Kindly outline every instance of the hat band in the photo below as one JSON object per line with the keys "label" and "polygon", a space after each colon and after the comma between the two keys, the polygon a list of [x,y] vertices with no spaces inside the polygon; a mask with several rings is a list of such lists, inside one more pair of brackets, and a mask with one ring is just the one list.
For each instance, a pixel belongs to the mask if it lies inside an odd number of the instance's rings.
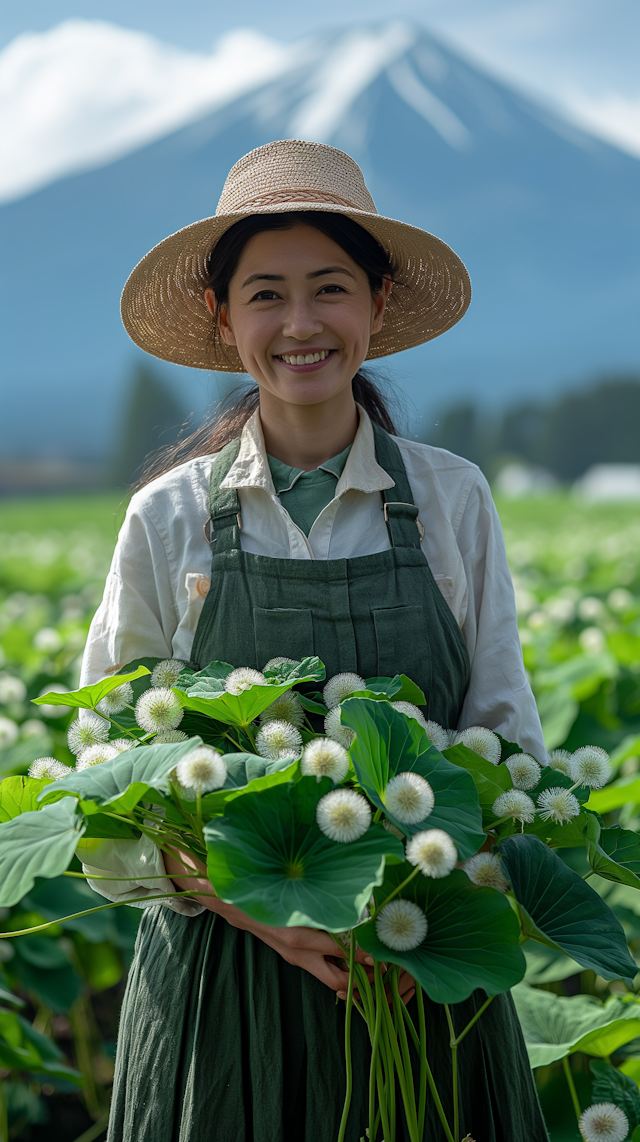
{"label": "hat band", "polygon": [[[281,203],[298,202],[302,203],[309,202],[318,202],[343,206],[351,209],[362,210],[363,208],[333,193],[311,190],[299,189],[271,192],[249,199],[235,206],[232,212],[240,212]],[[220,203],[217,212],[224,213],[224,207],[220,210]]]}

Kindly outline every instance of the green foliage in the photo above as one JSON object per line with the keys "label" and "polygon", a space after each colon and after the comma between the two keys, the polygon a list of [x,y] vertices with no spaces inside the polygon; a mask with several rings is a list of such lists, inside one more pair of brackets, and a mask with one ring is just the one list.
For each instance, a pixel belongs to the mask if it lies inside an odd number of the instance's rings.
{"label": "green foliage", "polygon": [[37,1074],[42,1074],[54,1079],[61,1079],[79,1086],[82,1082],[81,1074],[65,1065],[63,1054],[50,1038],[40,1033],[19,1015],[11,1011],[0,1010],[0,1065],[8,1070],[27,1071]]}
{"label": "green foliage", "polygon": [[127,682],[131,682],[151,672],[145,667],[140,665],[135,672],[126,675],[116,674],[81,689],[62,694],[50,692],[33,699],[34,704],[43,705],[66,706],[72,708],[80,708],[93,710],[104,697]]}
{"label": "green foliage", "polygon": [[606,979],[625,979],[631,984],[639,969],[630,955],[622,926],[605,902],[586,882],[535,836],[517,835],[499,842],[498,850],[502,857],[504,869],[524,917],[524,930],[531,938],[560,948],[584,967],[591,968]]}
{"label": "green foliage", "polygon": [[532,1067],[544,1066],[577,1050],[593,1056],[606,1057],[637,1036],[640,1030],[640,1005],[611,997],[604,1005],[590,995],[565,997],[521,983],[512,991]]}
{"label": "green foliage", "polygon": [[85,827],[82,817],[76,814],[76,800],[65,798],[36,811],[26,812],[14,819],[0,825],[0,906],[10,906],[20,901],[33,886],[37,876],[47,878],[56,877],[67,869]]}
{"label": "green foliage", "polygon": [[[439,1003],[457,1003],[467,998],[477,987],[491,994],[506,990],[522,979],[527,964],[519,944],[519,926],[513,911],[506,899],[495,890],[476,887],[462,871],[455,871],[443,880],[416,877],[402,891],[402,897],[418,904],[428,917],[427,936],[417,948],[407,952],[393,951],[378,939],[374,919],[358,928],[358,943],[378,961],[398,963],[416,978],[430,998]],[[414,870],[406,862],[387,868],[382,886],[374,890],[375,906],[380,907],[391,892],[406,880]]]}
{"label": "green foliage", "polygon": [[386,853],[402,858],[403,846],[380,826],[372,825],[362,837],[346,845],[329,840],[318,828],[315,815],[318,802],[332,787],[331,779],[304,777],[300,781],[281,784],[255,792],[249,791],[227,803],[224,819],[215,819],[205,826],[208,849],[208,872],[216,893],[260,922],[281,926],[304,925],[340,932],[357,924],[374,886],[382,882]]}
{"label": "green foliage", "polygon": [[[372,801],[405,833],[411,834],[426,828],[441,828],[448,832],[456,843],[461,859],[466,859],[476,853],[486,837],[482,831],[481,814],[474,782],[465,772],[445,759],[430,742],[424,731],[415,720],[404,716],[387,704],[359,698],[351,698],[342,705],[341,724],[353,729],[357,735],[350,754],[359,782]],[[384,790],[390,778],[401,771],[412,771],[427,779],[437,801],[429,817],[416,825],[401,824],[387,810],[384,803]]]}
{"label": "green foliage", "polygon": [[627,1117],[631,1131],[640,1124],[640,1091],[636,1082],[608,1063],[594,1060],[589,1065],[594,1078],[592,1098],[594,1103],[601,1102],[612,1102],[623,1110]]}

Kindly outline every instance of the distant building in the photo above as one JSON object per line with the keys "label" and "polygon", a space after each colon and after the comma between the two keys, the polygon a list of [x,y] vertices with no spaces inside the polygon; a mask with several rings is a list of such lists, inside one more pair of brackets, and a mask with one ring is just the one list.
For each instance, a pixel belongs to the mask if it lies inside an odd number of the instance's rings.
{"label": "distant building", "polygon": [[573,484],[574,493],[584,499],[591,501],[624,500],[640,500],[640,464],[621,464],[600,464],[594,465],[587,470],[584,475]]}

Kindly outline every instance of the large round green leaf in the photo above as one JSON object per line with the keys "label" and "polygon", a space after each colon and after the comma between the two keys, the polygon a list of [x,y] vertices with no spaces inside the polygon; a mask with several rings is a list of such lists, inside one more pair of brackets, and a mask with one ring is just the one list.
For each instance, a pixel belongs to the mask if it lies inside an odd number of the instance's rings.
{"label": "large round green leaf", "polygon": [[616,826],[602,829],[594,816],[589,823],[591,827],[587,835],[587,854],[591,868],[601,877],[636,888],[640,888],[640,838],[636,832]]}
{"label": "large round green leaf", "polygon": [[64,693],[50,692],[32,700],[34,704],[59,705],[75,708],[94,709],[101,700],[114,690],[127,683],[151,673],[146,667],[141,665],[135,671],[124,675],[118,674],[104,679],[94,684],[75,691]]}
{"label": "large round green leaf", "polygon": [[46,802],[61,792],[80,798],[83,810],[88,813],[95,812],[97,808],[108,806],[112,812],[129,812],[145,795],[149,789],[154,789],[165,795],[169,792],[168,774],[173,770],[183,756],[202,743],[200,738],[192,738],[180,743],[143,746],[125,752],[110,760],[67,775],[63,778],[46,786],[39,796],[40,802]]}
{"label": "large round green leaf", "polygon": [[40,793],[47,785],[51,784],[51,778],[38,779],[25,776],[11,776],[0,782],[0,822],[6,822],[25,812],[34,811],[38,808],[38,797]]}
{"label": "large round green leaf", "polygon": [[611,997],[604,1005],[590,995],[559,996],[554,993],[531,987],[523,983],[514,988],[512,992],[532,1067],[547,1065],[575,1051],[605,1058],[640,1033],[640,1007],[637,1002],[629,1003]]}
{"label": "large round green leaf", "polygon": [[64,798],[37,811],[26,812],[5,823],[0,824],[0,906],[9,907],[17,903],[33,887],[36,877],[53,878],[67,869],[85,827],[83,819],[76,812],[77,800],[69,798]]}
{"label": "large round green leaf", "polygon": [[243,794],[227,804],[224,818],[216,818],[205,826],[208,854],[208,874],[218,895],[260,922],[280,926],[307,925],[340,932],[357,924],[374,886],[382,882],[386,854],[403,857],[403,845],[379,825],[372,825],[362,837],[348,845],[334,842],[322,833],[316,823],[316,806],[321,797],[334,787],[327,777],[318,783],[312,776],[297,781]]}
{"label": "large round green leaf", "polygon": [[[473,778],[463,769],[447,761],[431,743],[418,722],[398,712],[386,701],[377,702],[369,699],[351,698],[342,705],[341,722],[355,731],[357,736],[349,752],[360,784],[374,803],[405,833],[411,834],[426,828],[440,828],[446,831],[456,843],[461,859],[465,860],[476,853],[486,838],[482,828],[482,814]],[[435,795],[435,807],[427,819],[415,825],[406,825],[394,819],[384,806],[384,791],[390,778],[399,772],[410,770],[418,773],[429,781]]]}
{"label": "large round green leaf", "polygon": [[505,765],[494,765],[463,744],[459,744],[444,751],[443,756],[452,763],[466,770],[472,777],[476,786],[481,807],[484,827],[490,824],[497,818],[493,808],[495,801],[504,791],[513,788],[511,774]]}
{"label": "large round green leaf", "polygon": [[527,936],[559,947],[585,968],[591,968],[607,980],[621,978],[631,982],[639,969],[630,955],[622,926],[610,908],[586,882],[534,835],[514,835],[500,842],[497,848],[503,859],[503,869],[511,884],[514,895],[525,915],[525,929]]}
{"label": "large round green leaf", "polygon": [[[432,1000],[439,1003],[457,1003],[469,997],[478,987],[490,994],[507,990],[523,978],[527,964],[519,944],[519,925],[508,900],[495,889],[476,887],[460,869],[445,878],[436,881],[419,875],[402,890],[401,896],[418,904],[425,912],[428,924],[427,936],[418,948],[407,952],[393,951],[378,939],[374,920],[358,928],[358,943],[377,960],[399,964],[412,974]],[[374,892],[377,906],[414,870],[408,863],[387,868],[383,886]]]}

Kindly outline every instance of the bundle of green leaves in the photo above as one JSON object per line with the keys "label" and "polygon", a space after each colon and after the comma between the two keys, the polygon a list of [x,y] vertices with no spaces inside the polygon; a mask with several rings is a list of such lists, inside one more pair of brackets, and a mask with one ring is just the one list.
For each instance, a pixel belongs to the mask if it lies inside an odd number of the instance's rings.
{"label": "bundle of green leaves", "polygon": [[[317,657],[296,662],[276,658],[261,672],[214,661],[200,673],[177,661],[143,660],[92,686],[64,694],[49,693],[36,701],[83,710],[69,730],[69,744],[77,759],[74,770],[49,757],[36,760],[28,777],[9,777],[0,786],[0,906],[12,906],[32,890],[36,878],[82,875],[68,869],[75,855],[88,867],[106,867],[99,854],[108,843],[135,844],[143,835],[164,850],[186,852],[206,865],[212,893],[258,921],[277,926],[305,925],[331,931],[350,962],[347,1030],[353,1002],[370,1025],[374,1049],[370,1093],[370,1137],[394,1138],[395,1112],[390,1090],[399,1078],[411,1140],[422,1138],[428,1085],[449,1140],[458,1141],[456,1085],[453,1124],[447,1122],[426,1058],[422,992],[447,1008],[482,988],[490,998],[520,983],[527,967],[521,944],[532,940],[611,980],[632,981],[637,971],[619,921],[603,899],[556,851],[583,846],[591,874],[640,888],[640,846],[635,832],[607,827],[586,802],[610,775],[606,754],[591,747],[555,757],[545,769],[514,744],[479,726],[457,734],[423,718],[424,695],[407,676],[365,679],[340,674],[318,689],[326,674]],[[403,968],[415,978],[420,1012],[417,1029],[399,999],[397,981]],[[373,983],[354,960],[356,941],[377,963]],[[412,1089],[410,1042],[420,1061],[420,1090]],[[467,1027],[450,1043],[454,1058]],[[117,888],[117,877],[104,874],[105,887]],[[381,964],[391,965],[383,982]]]}

